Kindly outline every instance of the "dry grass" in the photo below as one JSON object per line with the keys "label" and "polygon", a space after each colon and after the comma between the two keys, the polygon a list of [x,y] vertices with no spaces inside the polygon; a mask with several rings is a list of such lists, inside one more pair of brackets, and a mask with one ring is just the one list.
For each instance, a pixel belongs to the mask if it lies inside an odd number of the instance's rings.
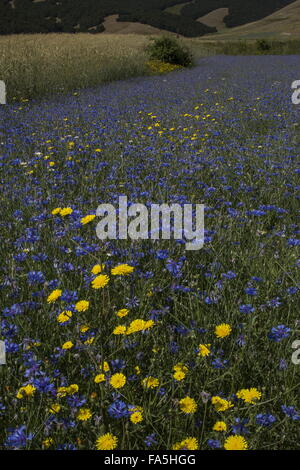
{"label": "dry grass", "polygon": [[104,34],[129,34],[150,35],[161,34],[163,31],[157,28],[144,24],[136,22],[118,22],[117,19],[119,15],[111,15],[106,17],[103,24],[105,28]]}
{"label": "dry grass", "polygon": [[144,49],[147,40],[146,36],[126,35],[126,40],[120,35],[58,34],[38,35],[16,35],[0,37],[0,78],[6,82],[8,93],[8,98],[29,98],[48,95],[47,94],[64,92],[80,88],[90,87],[114,80],[123,79],[135,76],[140,76],[147,73],[146,60]]}
{"label": "dry grass", "polygon": [[218,31],[222,30],[227,29],[226,24],[225,26],[224,20],[225,16],[227,16],[229,12],[229,8],[219,8],[201,17],[196,20],[208,26],[215,27]]}

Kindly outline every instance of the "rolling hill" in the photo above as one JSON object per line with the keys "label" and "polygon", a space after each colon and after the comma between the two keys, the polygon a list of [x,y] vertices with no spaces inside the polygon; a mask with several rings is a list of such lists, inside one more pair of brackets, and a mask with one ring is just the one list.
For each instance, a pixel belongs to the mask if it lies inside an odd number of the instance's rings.
{"label": "rolling hill", "polygon": [[[129,33],[154,34],[162,30],[172,32],[188,37],[197,37],[211,35],[238,28],[246,28],[241,34],[250,34],[257,27],[256,22],[265,21],[258,26],[269,30],[273,24],[277,23],[276,28],[281,23],[280,27],[287,29],[284,18],[280,17],[282,9],[289,9],[300,2],[293,0],[191,0],[183,2],[182,0],[18,0],[0,0],[0,34],[64,32],[116,33]],[[295,10],[299,17],[299,10]],[[269,15],[276,15],[273,19]]]}

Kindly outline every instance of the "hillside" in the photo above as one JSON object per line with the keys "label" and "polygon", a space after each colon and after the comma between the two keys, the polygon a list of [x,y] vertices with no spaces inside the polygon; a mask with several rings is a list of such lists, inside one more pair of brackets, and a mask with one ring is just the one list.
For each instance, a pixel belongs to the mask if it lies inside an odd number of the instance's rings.
{"label": "hillside", "polygon": [[[199,37],[229,28],[237,27],[261,20],[273,14],[288,6],[292,6],[295,0],[192,0],[184,2],[180,0],[41,0],[0,0],[0,34],[27,33],[66,32],[89,32],[93,33],[108,32],[131,32],[150,33],[162,30],[170,31],[188,37]],[[139,25],[137,29],[133,27],[133,23]],[[121,26],[122,22],[127,24]]]}
{"label": "hillside", "polygon": [[298,0],[261,20],[226,30],[227,29],[217,29],[221,32],[214,36],[220,39],[249,39],[262,38],[271,39],[288,38],[292,39],[300,37],[300,0]]}

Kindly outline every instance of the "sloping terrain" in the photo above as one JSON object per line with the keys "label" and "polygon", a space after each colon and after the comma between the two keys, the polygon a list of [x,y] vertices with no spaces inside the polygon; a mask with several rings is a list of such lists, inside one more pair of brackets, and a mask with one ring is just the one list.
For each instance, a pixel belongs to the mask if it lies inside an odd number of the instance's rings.
{"label": "sloping terrain", "polygon": [[[149,33],[149,26],[161,30],[170,31],[188,37],[199,37],[219,31],[226,27],[231,28],[243,25],[260,20],[295,2],[294,0],[191,0],[185,2],[179,0],[41,0],[0,0],[0,34],[28,33],[67,32],[109,32],[111,27],[115,33],[118,29],[116,22],[139,23],[137,29],[139,33]],[[134,29],[131,23],[119,29],[127,30],[132,33]]]}
{"label": "sloping terrain", "polygon": [[[223,30],[221,34],[217,37],[226,39],[237,38],[241,39],[262,38],[300,38],[300,0],[297,0],[291,4],[259,21],[254,22],[228,30]],[[202,20],[204,22],[203,17]]]}

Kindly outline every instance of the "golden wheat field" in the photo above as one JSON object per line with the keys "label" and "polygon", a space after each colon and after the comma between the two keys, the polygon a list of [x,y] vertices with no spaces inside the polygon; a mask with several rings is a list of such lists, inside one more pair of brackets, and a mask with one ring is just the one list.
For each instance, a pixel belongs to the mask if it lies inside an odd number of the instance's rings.
{"label": "golden wheat field", "polygon": [[46,90],[58,93],[78,88],[80,83],[81,88],[89,87],[114,80],[122,79],[145,74],[146,72],[144,47],[147,40],[144,36],[127,35],[125,39],[118,35],[90,35],[84,34],[78,34],[20,35],[4,36],[0,38],[0,76],[7,84],[9,90],[16,90],[17,98],[45,95]]}

